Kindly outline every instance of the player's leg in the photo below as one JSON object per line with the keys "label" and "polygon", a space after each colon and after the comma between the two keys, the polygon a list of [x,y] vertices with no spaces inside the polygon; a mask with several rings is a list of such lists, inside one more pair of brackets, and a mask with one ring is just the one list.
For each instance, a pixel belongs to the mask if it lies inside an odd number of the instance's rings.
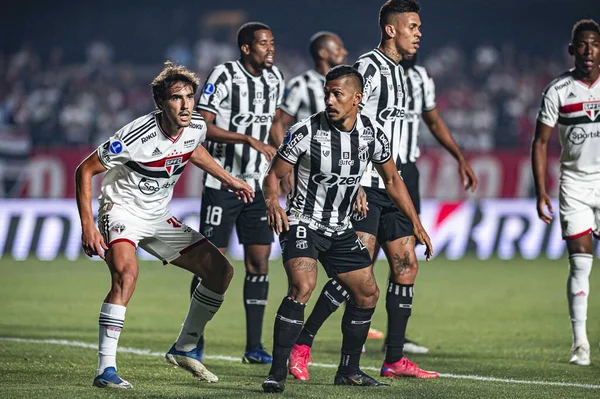
{"label": "player's leg", "polygon": [[243,298],[246,317],[246,348],[242,359],[244,363],[260,364],[271,363],[272,359],[271,355],[266,352],[262,344],[262,333],[264,318],[264,314],[267,302],[269,285],[268,274],[268,266],[273,234],[266,221],[266,208],[262,192],[258,191],[253,202],[245,205],[236,222],[236,228],[240,242],[244,247],[244,261],[246,272],[243,291]]}
{"label": "player's leg", "polygon": [[93,383],[96,387],[132,388],[131,384],[117,375],[116,356],[119,338],[123,327],[126,311],[126,307],[135,289],[138,273],[138,264],[136,256],[136,246],[139,240],[147,233],[143,227],[143,222],[124,210],[114,206],[103,214],[99,214],[98,223],[99,229],[109,248],[105,255],[105,259],[111,274],[111,287],[101,307],[99,317],[99,333],[98,366]]}
{"label": "player's leg", "polygon": [[[310,358],[310,351],[316,335],[318,331],[324,323],[340,306],[344,302],[350,297],[347,290],[334,279],[329,280],[324,286],[316,302],[314,307],[303,328],[290,356],[289,371],[295,378],[302,380],[309,380],[308,366],[308,362]],[[377,231],[378,222],[381,211],[375,200],[370,203],[370,207],[367,217],[363,217],[355,213],[352,217],[352,222],[356,229],[361,229],[361,232],[357,232],[362,241],[364,246],[366,246],[370,256],[372,258],[377,246],[375,235]],[[370,202],[369,192],[367,188],[367,195]]]}
{"label": "player's leg", "polygon": [[350,234],[332,238],[332,244],[331,249],[321,255],[319,259],[329,274],[336,275],[336,279],[350,292],[351,298],[347,303],[342,320],[342,332],[343,336],[340,363],[334,379],[334,384],[341,385],[380,386],[385,385],[367,375],[360,370],[360,359],[363,346],[367,338],[372,316],[379,296],[379,292],[371,264],[371,255],[353,230]]}
{"label": "player's leg", "polygon": [[285,381],[287,375],[287,363],[292,348],[298,337],[304,321],[304,309],[314,289],[317,279],[317,259],[320,247],[319,238],[315,233],[302,224],[290,226],[290,231],[281,233],[280,240],[282,251],[282,258],[288,279],[288,292],[281,302],[276,315],[273,334],[273,359],[269,373],[262,386],[265,392],[283,392]]}
{"label": "player's leg", "polygon": [[[386,339],[386,354],[382,368],[381,375],[390,377],[407,376],[422,378],[437,378],[439,374],[420,369],[405,357],[403,348],[408,322],[411,314],[414,290],[414,284],[418,270],[418,263],[415,252],[416,239],[411,234],[400,238],[385,242],[381,245],[384,251],[390,267],[390,278],[387,285],[386,294],[386,308],[388,319],[388,331]],[[383,225],[390,223],[389,218]],[[401,227],[400,223],[394,224]],[[399,216],[389,216],[393,218]]]}
{"label": "player's leg", "polygon": [[580,187],[562,184],[559,193],[559,203],[560,219],[563,238],[565,239],[569,256],[569,272],[567,282],[567,294],[572,331],[571,364],[584,365],[590,365],[590,348],[586,328],[587,310],[589,291],[589,278],[593,261],[593,246],[591,233],[597,229],[594,211],[596,194],[593,188]]}

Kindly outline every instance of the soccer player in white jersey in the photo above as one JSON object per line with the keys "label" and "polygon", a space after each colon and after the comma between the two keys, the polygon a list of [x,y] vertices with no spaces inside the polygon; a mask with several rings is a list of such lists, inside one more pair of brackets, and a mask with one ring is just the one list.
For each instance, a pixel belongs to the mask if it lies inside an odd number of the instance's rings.
{"label": "soccer player in white jersey", "polygon": [[[158,110],[133,121],[117,132],[79,165],[76,172],[76,196],[82,227],[82,246],[87,256],[98,255],[106,261],[112,278],[111,288],[101,306],[99,318],[99,362],[93,385],[99,387],[132,388],[131,384],[117,375],[116,356],[118,340],[123,327],[127,305],[134,291],[139,270],[136,255],[138,245],[164,262],[170,263],[187,270],[200,277],[203,281],[196,288],[178,338],[166,355],[167,361],[190,372],[199,379],[215,382],[219,379],[204,367],[197,356],[195,349],[207,323],[220,307],[233,274],[233,268],[227,260],[206,238],[171,215],[167,207],[173,195],[173,188],[188,161],[201,168],[230,189],[244,202],[252,202],[254,192],[247,183],[228,174],[201,145],[206,136],[206,125],[202,117],[194,111],[194,96],[199,82],[197,76],[184,67],[166,61],[164,68],[152,83],[153,97]],[[105,171],[99,200],[98,230],[95,226],[91,203],[92,191],[92,177]]]}
{"label": "soccer player in white jersey", "polygon": [[[280,105],[284,94],[284,77],[274,64],[275,47],[273,34],[267,25],[250,21],[239,29],[237,38],[241,59],[216,66],[207,79],[197,106],[208,126],[207,149],[216,161],[234,176],[246,181],[256,192],[256,201],[249,204],[242,204],[215,179],[210,176],[205,177],[201,209],[200,232],[224,253],[226,253],[234,225],[240,242],[243,246],[246,273],[243,291],[243,297],[246,316],[246,345],[242,361],[246,363],[258,364],[271,363],[271,358],[262,345],[262,328],[269,287],[268,274],[268,263],[273,236],[266,222],[266,211],[260,186],[260,182],[276,149],[267,143],[271,141],[278,145],[283,138],[271,135],[270,129],[277,109]],[[197,352],[202,355],[203,343],[201,339]],[[193,279],[192,290],[199,280]]]}
{"label": "soccer player in white jersey", "polygon": [[[319,260],[330,278],[334,277],[351,295],[342,320],[343,337],[340,363],[334,379],[334,385],[369,386],[386,386],[361,371],[359,365],[362,347],[366,338],[379,293],[371,265],[371,256],[351,225],[350,217],[361,177],[369,164],[373,162],[385,181],[385,186],[394,202],[413,222],[417,239],[427,247],[426,254],[428,258],[432,251],[430,240],[422,226],[409,195],[392,159],[389,140],[378,124],[369,118],[358,113],[362,97],[363,79],[356,69],[347,65],[333,67],[328,73],[324,89],[326,109],[295,125],[289,130],[283,145],[279,149],[263,182],[269,224],[275,233],[280,235],[283,261],[288,278],[289,289],[277,312],[274,328],[273,362],[268,376],[262,384],[264,392],[283,392],[288,371],[287,361],[293,346],[302,328],[305,307],[317,282],[317,260]],[[287,211],[279,206],[278,191],[280,179],[293,171],[295,176],[293,189],[288,196]]]}
{"label": "soccer player in white jersey", "polygon": [[567,294],[572,330],[571,364],[586,366],[590,364],[590,348],[586,328],[589,279],[593,261],[593,250],[592,233],[600,239],[600,27],[594,20],[580,20],[573,27],[571,41],[568,50],[574,61],[574,68],[564,73],[552,81],[544,91],[532,145],[532,162],[537,200],[537,211],[541,220],[549,225],[552,221],[552,216],[546,212],[553,213],[551,201],[546,189],[545,179],[547,166],[547,144],[554,126],[558,123],[560,141],[562,149],[560,159],[561,164],[559,186],[559,212],[563,238],[565,239],[569,256],[569,273],[567,283]]}

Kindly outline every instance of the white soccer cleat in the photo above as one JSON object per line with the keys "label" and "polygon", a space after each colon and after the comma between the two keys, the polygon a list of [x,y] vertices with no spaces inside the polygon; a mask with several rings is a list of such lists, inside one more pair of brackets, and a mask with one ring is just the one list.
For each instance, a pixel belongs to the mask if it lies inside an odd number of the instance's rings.
{"label": "white soccer cleat", "polygon": [[405,344],[404,342],[403,350],[405,353],[414,354],[426,354],[429,352],[429,348],[422,345],[416,343],[416,342],[405,339]]}
{"label": "white soccer cleat", "polygon": [[208,370],[200,361],[195,349],[189,352],[183,352],[175,349],[175,343],[173,345],[165,357],[168,362],[181,368],[191,373],[192,375],[200,380],[204,380],[211,383],[216,382],[219,380],[217,376]]}
{"label": "white soccer cleat", "polygon": [[572,349],[572,356],[569,363],[581,366],[586,366],[590,365],[590,350],[589,343],[585,343],[577,346]]}

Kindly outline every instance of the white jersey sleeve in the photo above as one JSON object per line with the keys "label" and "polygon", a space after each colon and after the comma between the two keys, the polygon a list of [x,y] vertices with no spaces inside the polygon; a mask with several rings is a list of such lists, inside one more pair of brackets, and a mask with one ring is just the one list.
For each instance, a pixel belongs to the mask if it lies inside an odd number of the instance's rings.
{"label": "white jersey sleeve", "polygon": [[217,110],[223,101],[227,100],[231,89],[230,87],[231,81],[229,78],[227,70],[224,65],[219,65],[214,68],[204,84],[201,95],[198,102],[197,109],[211,112],[217,114]]}
{"label": "white jersey sleeve", "polygon": [[424,67],[420,66],[415,66],[416,71],[417,70],[423,81],[423,87],[424,91],[423,96],[423,111],[431,111],[436,107],[435,84],[433,78],[429,75]]}
{"label": "white jersey sleeve", "polygon": [[360,73],[363,77],[363,82],[364,86],[363,93],[363,97],[361,103],[358,107],[362,110],[369,98],[376,90],[380,81],[379,73],[379,69],[367,58],[362,58],[357,61],[354,66]]}
{"label": "white jersey sleeve", "polygon": [[303,80],[301,76],[300,76],[293,79],[288,82],[288,87],[286,87],[285,94],[281,108],[285,112],[291,116],[296,117],[302,104],[306,102],[305,96],[306,90],[303,86]]}
{"label": "white jersey sleeve", "polygon": [[545,89],[543,93],[539,112],[537,118],[538,121],[543,123],[548,126],[553,127],[555,126],[558,120],[559,116],[559,98],[557,90],[552,90],[550,86]]}
{"label": "white jersey sleeve", "polygon": [[388,161],[391,157],[391,152],[390,143],[381,126],[377,126],[377,129],[375,133],[375,147],[374,152],[372,158],[372,163],[382,164]]}
{"label": "white jersey sleeve", "polygon": [[293,164],[297,163],[301,155],[309,150],[310,144],[310,139],[306,139],[309,135],[305,123],[298,123],[290,128],[286,133],[286,135],[282,144],[278,149],[278,153],[286,162]]}
{"label": "white jersey sleeve", "polygon": [[133,158],[130,150],[122,139],[124,131],[122,129],[97,148],[97,153],[101,162],[106,169],[111,169],[118,166],[123,165]]}

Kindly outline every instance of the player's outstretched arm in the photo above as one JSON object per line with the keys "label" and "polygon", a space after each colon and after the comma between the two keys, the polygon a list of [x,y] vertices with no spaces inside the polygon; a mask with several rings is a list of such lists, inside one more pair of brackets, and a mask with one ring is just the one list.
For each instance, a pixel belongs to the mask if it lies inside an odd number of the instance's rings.
{"label": "player's outstretched arm", "polygon": [[77,167],[75,176],[76,190],[76,198],[82,229],[82,246],[87,256],[98,255],[104,260],[104,252],[108,247],[98,230],[95,224],[91,205],[92,197],[92,177],[107,170],[100,161],[97,152],[93,152]]}
{"label": "player's outstretched arm", "polygon": [[537,203],[537,210],[539,218],[544,222],[548,224],[552,221],[552,216],[546,213],[545,206],[551,214],[553,212],[551,201],[546,189],[546,182],[545,182],[547,166],[547,145],[553,128],[537,120],[531,151],[532,165]]}
{"label": "player's outstretched arm", "polygon": [[436,108],[428,111],[424,111],[422,115],[425,122],[429,129],[436,139],[459,163],[459,171],[465,190],[470,189],[473,193],[477,187],[478,181],[473,171],[468,162],[464,157],[460,149],[455,141],[446,124]]}
{"label": "player's outstretched arm", "polygon": [[263,181],[262,187],[267,209],[267,220],[272,231],[279,235],[283,231],[289,230],[289,224],[287,216],[284,209],[280,206],[278,196],[278,190],[281,179],[292,171],[293,165],[285,161],[277,154],[276,154],[272,161],[268,171]]}
{"label": "player's outstretched arm", "polygon": [[203,117],[207,126],[207,132],[206,136],[207,140],[231,144],[245,144],[249,145],[256,150],[264,155],[270,161],[275,153],[276,148],[252,137],[247,135],[228,131],[217,126],[213,123],[216,117],[214,113],[200,109],[199,112]]}
{"label": "player's outstretched arm", "polygon": [[376,168],[383,180],[389,197],[394,203],[409,219],[413,223],[414,235],[420,243],[426,246],[425,256],[428,261],[433,254],[433,248],[428,235],[421,223],[420,220],[405,184],[400,176],[392,159],[391,158],[383,164],[374,164]]}
{"label": "player's outstretched arm", "polygon": [[225,186],[234,192],[238,198],[244,201],[245,203],[252,202],[254,197],[254,192],[251,186],[245,182],[230,175],[222,166],[217,163],[203,146],[198,146],[191,155],[190,160],[193,164],[212,176],[221,182]]}

